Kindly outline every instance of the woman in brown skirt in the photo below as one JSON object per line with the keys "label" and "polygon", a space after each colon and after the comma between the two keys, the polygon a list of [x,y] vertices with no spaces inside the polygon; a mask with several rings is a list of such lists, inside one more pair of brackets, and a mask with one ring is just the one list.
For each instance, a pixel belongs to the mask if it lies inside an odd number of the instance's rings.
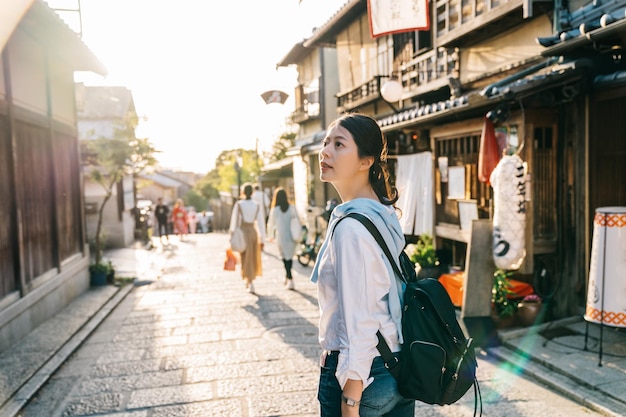
{"label": "woman in brown skirt", "polygon": [[262,213],[257,203],[251,199],[253,188],[251,184],[245,184],[243,187],[243,198],[234,205],[229,230],[231,233],[239,225],[243,233],[246,242],[245,251],[240,252],[241,258],[241,275],[245,282],[247,291],[251,293],[255,293],[253,282],[256,277],[262,275],[261,254],[264,244],[266,233],[265,224]]}

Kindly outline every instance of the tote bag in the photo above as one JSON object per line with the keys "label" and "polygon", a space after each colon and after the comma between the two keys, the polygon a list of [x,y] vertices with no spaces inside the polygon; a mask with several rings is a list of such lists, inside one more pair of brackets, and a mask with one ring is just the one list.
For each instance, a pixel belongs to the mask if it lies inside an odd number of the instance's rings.
{"label": "tote bag", "polygon": [[246,244],[243,233],[239,226],[237,226],[232,233],[230,237],[230,245],[232,250],[239,252],[244,252],[246,248]]}
{"label": "tote bag", "polygon": [[230,245],[232,250],[239,252],[244,252],[246,248],[246,242],[242,230],[241,231],[240,226],[242,219],[241,208],[238,202],[237,206],[238,214],[238,224],[235,228],[231,234],[230,239]]}

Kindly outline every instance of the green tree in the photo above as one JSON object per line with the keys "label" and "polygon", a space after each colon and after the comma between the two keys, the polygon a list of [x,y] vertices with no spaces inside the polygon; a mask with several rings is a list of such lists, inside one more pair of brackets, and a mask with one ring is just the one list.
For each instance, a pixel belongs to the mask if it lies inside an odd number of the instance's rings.
{"label": "green tree", "polygon": [[98,208],[98,217],[95,235],[95,264],[97,268],[101,264],[103,241],[102,225],[104,209],[112,195],[114,187],[127,175],[134,175],[140,173],[147,168],[156,164],[156,159],[154,155],[157,151],[148,139],[138,139],[134,137],[134,131],[130,128],[125,129],[117,129],[111,139],[102,137],[94,140],[85,140],[81,143],[83,150],[83,165],[89,168],[88,176],[95,182],[101,186],[104,191],[104,196]]}
{"label": "green tree", "polygon": [[203,196],[195,191],[194,189],[188,191],[183,198],[186,206],[193,206],[198,213],[202,211],[207,210],[208,206],[208,200]]}
{"label": "green tree", "polygon": [[194,189],[205,198],[209,199],[218,197],[220,191],[231,192],[232,186],[237,184],[238,180],[235,167],[235,163],[240,157],[241,161],[240,167],[241,183],[257,181],[259,173],[259,167],[257,154],[255,150],[240,149],[224,150],[216,159],[215,168],[199,181]]}
{"label": "green tree", "polygon": [[283,159],[287,157],[287,151],[295,146],[296,133],[284,133],[272,144],[272,151],[269,156],[270,162],[275,162]]}
{"label": "green tree", "polygon": [[[240,179],[242,184],[246,182],[256,182],[260,174],[263,163],[256,150],[248,150],[240,148],[238,149],[224,150],[217,157],[215,163],[215,168],[202,178],[194,188],[197,193],[208,199],[219,197],[219,192],[230,192],[233,186],[238,184],[237,171],[235,168],[235,162],[241,158],[240,175]],[[272,151],[267,154],[269,161],[274,162],[283,159],[287,156],[287,151],[295,146],[296,133],[283,133],[275,142],[272,147]]]}
{"label": "green tree", "polygon": [[218,187],[220,180],[217,170],[214,169],[209,172],[194,185],[194,191],[201,196],[208,200],[214,199],[219,197],[219,192]]}

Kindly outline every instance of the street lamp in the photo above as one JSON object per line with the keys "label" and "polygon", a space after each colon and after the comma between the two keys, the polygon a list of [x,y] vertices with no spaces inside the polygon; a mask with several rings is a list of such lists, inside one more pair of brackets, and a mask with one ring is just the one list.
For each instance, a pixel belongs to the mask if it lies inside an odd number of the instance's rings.
{"label": "street lamp", "polygon": [[381,95],[385,101],[392,103],[400,100],[403,91],[403,87],[401,83],[396,76],[391,76],[381,87]]}
{"label": "street lamp", "polygon": [[243,164],[243,160],[241,156],[237,156],[235,160],[234,167],[235,170],[237,174],[237,199],[241,198],[240,197],[241,191],[241,171]]}
{"label": "street lamp", "polygon": [[399,113],[395,106],[390,103],[397,103],[402,97],[402,91],[403,89],[402,84],[396,75],[392,73],[391,77],[380,87],[380,94],[381,96],[393,111],[395,113]]}

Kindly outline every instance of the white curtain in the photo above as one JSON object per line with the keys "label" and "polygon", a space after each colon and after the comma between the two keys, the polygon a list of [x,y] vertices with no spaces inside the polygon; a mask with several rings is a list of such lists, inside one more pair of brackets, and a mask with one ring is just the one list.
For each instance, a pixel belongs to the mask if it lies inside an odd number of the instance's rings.
{"label": "white curtain", "polygon": [[434,180],[432,152],[423,152],[417,154],[397,156],[396,186],[399,193],[399,198],[396,205],[402,210],[400,222],[404,235],[420,235],[426,233],[433,235]]}

